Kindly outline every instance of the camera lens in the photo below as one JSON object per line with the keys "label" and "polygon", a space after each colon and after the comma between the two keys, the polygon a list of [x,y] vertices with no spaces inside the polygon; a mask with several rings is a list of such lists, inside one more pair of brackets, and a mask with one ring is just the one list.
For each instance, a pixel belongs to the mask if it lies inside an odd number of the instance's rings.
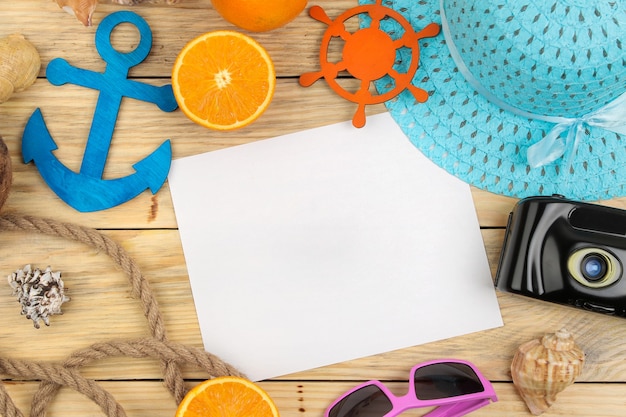
{"label": "camera lens", "polygon": [[608,251],[597,247],[586,247],[578,249],[569,255],[567,265],[570,276],[579,283],[587,287],[594,288],[604,288],[614,283],[620,279],[622,274],[622,267],[621,263],[615,255]]}
{"label": "camera lens", "polygon": [[584,278],[592,282],[596,282],[602,280],[606,274],[607,270],[607,260],[602,256],[598,254],[588,254],[582,259],[581,266],[581,272]]}

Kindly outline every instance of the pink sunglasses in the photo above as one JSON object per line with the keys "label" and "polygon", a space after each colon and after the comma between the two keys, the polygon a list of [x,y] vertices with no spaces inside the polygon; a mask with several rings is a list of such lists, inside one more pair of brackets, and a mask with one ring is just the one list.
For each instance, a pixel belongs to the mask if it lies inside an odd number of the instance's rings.
{"label": "pink sunglasses", "polygon": [[497,397],[492,385],[477,369],[473,364],[462,360],[448,359],[425,362],[412,367],[409,383],[409,390],[406,395],[398,397],[393,394],[380,381],[369,381],[354,388],[344,394],[332,403],[326,411],[325,417],[394,417],[409,409],[437,406],[423,417],[460,417],[496,401]]}

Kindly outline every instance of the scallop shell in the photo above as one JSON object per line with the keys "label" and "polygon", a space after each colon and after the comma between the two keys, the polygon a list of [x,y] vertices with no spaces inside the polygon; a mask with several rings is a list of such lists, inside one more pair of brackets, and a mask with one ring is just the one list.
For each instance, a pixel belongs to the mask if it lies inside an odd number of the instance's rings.
{"label": "scallop shell", "polygon": [[0,103],[7,101],[13,93],[22,91],[34,83],[40,70],[41,64],[40,56],[35,47],[20,34],[13,34],[0,39]]}
{"label": "scallop shell", "polygon": [[92,26],[92,16],[95,10],[98,5],[98,0],[56,0],[57,4],[64,10],[70,14],[76,16],[79,21],[85,26]]}
{"label": "scallop shell", "polygon": [[582,371],[585,358],[584,352],[577,346],[573,337],[565,328],[554,333],[545,335],[542,339],[536,339],[523,344],[518,348],[511,365],[511,371],[513,382],[524,401],[533,415],[539,415],[546,411],[556,400],[556,395],[572,384]]}

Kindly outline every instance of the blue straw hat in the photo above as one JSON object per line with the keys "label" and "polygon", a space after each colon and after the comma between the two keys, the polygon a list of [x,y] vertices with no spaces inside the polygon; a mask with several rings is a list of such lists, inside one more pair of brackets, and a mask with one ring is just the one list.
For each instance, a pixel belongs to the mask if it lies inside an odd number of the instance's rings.
{"label": "blue straw hat", "polygon": [[[402,14],[417,31],[432,22],[441,23],[442,31],[438,37],[420,41],[420,66],[413,80],[414,85],[429,92],[427,103],[416,103],[410,92],[406,91],[387,103],[387,108],[413,144],[434,162],[461,179],[484,190],[515,197],[558,194],[581,200],[597,200],[626,195],[626,0],[440,0],[384,0],[382,4]],[[392,19],[383,19],[380,27],[395,40],[402,35],[402,27]],[[397,69],[408,67],[411,58],[410,51],[400,48],[397,53]],[[393,78],[386,76],[375,83],[380,93],[393,88]],[[374,4],[374,0],[359,0],[359,4]],[[367,17],[361,24],[367,26]]]}

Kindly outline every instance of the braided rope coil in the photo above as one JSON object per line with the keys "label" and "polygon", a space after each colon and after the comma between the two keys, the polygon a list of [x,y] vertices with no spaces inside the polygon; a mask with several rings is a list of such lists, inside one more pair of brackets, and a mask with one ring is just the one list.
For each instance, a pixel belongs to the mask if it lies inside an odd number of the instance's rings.
{"label": "braided rope coil", "polygon": [[[133,340],[116,340],[94,344],[87,348],[74,352],[61,364],[26,361],[0,357],[0,373],[12,377],[30,378],[42,381],[33,396],[30,417],[44,417],[49,404],[63,386],[71,388],[81,393],[94,402],[110,417],[126,417],[125,411],[112,395],[100,386],[96,381],[85,378],[80,373],[80,368],[94,361],[110,357],[122,356],[134,358],[152,358],[160,361],[166,387],[171,393],[178,405],[187,392],[180,368],[181,364],[191,364],[205,371],[212,377],[228,375],[245,377],[242,373],[216,356],[200,349],[168,341],[159,306],[148,282],[133,259],[118,243],[96,230],[74,224],[39,217],[27,216],[3,215],[0,219],[0,230],[9,231],[26,231],[61,237],[83,243],[109,255],[128,276],[132,296],[140,300],[152,337]],[[0,415],[7,417],[23,417],[23,413],[17,408],[6,390],[4,384],[0,381]]]}

